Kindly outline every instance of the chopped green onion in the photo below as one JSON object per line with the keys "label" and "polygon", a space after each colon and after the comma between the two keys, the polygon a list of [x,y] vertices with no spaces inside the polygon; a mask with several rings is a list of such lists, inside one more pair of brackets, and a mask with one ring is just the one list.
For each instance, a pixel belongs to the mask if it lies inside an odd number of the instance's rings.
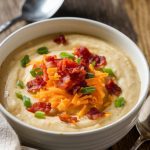
{"label": "chopped green onion", "polygon": [[61,58],[65,58],[74,59],[74,55],[66,52],[61,52],[60,55]]}
{"label": "chopped green onion", "polygon": [[103,68],[102,71],[109,74],[111,76],[115,76],[114,73],[111,68]]}
{"label": "chopped green onion", "polygon": [[43,73],[43,72],[41,68],[35,68],[31,70],[30,73],[33,77],[35,77],[39,75],[39,76],[44,74]]}
{"label": "chopped green onion", "polygon": [[40,111],[36,111],[35,113],[35,117],[40,119],[44,119],[45,117],[45,112]]}
{"label": "chopped green onion", "polygon": [[115,107],[123,107],[125,105],[125,101],[124,97],[118,97],[115,101]]}
{"label": "chopped green onion", "polygon": [[18,80],[16,84],[18,86],[22,89],[25,87],[23,81],[19,80]]}
{"label": "chopped green onion", "polygon": [[37,53],[41,55],[44,54],[48,54],[49,52],[47,47],[41,47],[37,49]]}
{"label": "chopped green onion", "polygon": [[94,74],[89,72],[88,71],[86,75],[87,77],[88,78],[94,78]]}
{"label": "chopped green onion", "polygon": [[38,73],[36,74],[40,76],[44,74],[43,73],[42,71],[38,71],[40,72],[36,72]]}
{"label": "chopped green onion", "polygon": [[78,58],[75,60],[77,64],[80,64],[81,60],[81,58]]}
{"label": "chopped green onion", "polygon": [[16,92],[15,95],[16,93],[16,97],[22,100],[23,100],[24,105],[26,108],[31,107],[32,104],[30,98],[26,96],[24,96],[20,93],[22,92]]}
{"label": "chopped green onion", "polygon": [[29,106],[30,108],[32,104],[30,98],[26,96],[23,96],[23,98],[24,106],[28,108]]}
{"label": "chopped green onion", "polygon": [[95,92],[96,88],[91,86],[92,87],[82,87],[80,91],[82,92],[80,93],[87,94],[93,94],[91,93]]}
{"label": "chopped green onion", "polygon": [[22,96],[21,92],[16,92],[15,95],[16,93],[16,97],[22,100],[23,100],[23,94]]}
{"label": "chopped green onion", "polygon": [[36,72],[32,69],[30,72],[30,74],[34,77],[36,77]]}
{"label": "chopped green onion", "polygon": [[30,61],[29,55],[26,55],[21,59],[20,63],[21,61],[21,65],[22,67],[26,67],[26,66]]}
{"label": "chopped green onion", "polygon": [[91,63],[93,67],[96,65],[96,61],[94,61]]}

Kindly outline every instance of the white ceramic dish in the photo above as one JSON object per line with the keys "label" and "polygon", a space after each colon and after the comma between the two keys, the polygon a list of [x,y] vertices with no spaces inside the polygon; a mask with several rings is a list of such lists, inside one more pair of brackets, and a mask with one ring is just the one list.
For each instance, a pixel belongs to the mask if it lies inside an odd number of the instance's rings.
{"label": "white ceramic dish", "polygon": [[5,110],[5,108],[0,104],[0,109],[7,118],[20,137],[21,141],[25,143],[25,144],[29,144],[39,148],[45,149],[58,150],[95,150],[106,149],[114,144],[127,134],[130,130],[135,124],[137,115],[143,103],[145,98],[148,91],[149,81],[149,69],[146,61],[144,57],[138,47],[126,36],[120,32],[113,28],[104,24],[94,21],[86,19],[76,18],[56,18],[34,23],[26,26],[18,30],[6,38],[0,45],[0,65],[5,59],[9,53],[22,44],[33,39],[49,34],[63,32],[74,32],[92,35],[99,37],[110,42],[119,47],[128,54],[128,55],[132,60],[136,67],[141,81],[141,89],[139,98],[136,104],[130,112],[117,121],[102,128],[89,131],[73,133],[73,132],[66,133],[50,132],[30,126],[30,125],[26,124],[15,117]]}

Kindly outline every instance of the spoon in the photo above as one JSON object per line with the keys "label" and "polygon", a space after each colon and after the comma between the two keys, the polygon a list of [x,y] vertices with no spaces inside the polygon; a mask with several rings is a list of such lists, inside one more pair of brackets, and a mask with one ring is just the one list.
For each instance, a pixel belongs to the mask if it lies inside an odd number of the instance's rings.
{"label": "spoon", "polygon": [[138,117],[138,120],[136,126],[138,131],[140,135],[140,136],[135,143],[135,145],[130,149],[132,150],[136,150],[146,141],[150,141],[150,96],[149,96],[142,107],[140,113]]}
{"label": "spoon", "polygon": [[22,8],[22,14],[11,20],[4,23],[5,24],[0,25],[0,33],[7,29],[9,27],[13,24],[19,20],[25,20],[31,22],[39,21],[45,19],[49,18],[59,9],[62,4],[64,0],[26,0]]}

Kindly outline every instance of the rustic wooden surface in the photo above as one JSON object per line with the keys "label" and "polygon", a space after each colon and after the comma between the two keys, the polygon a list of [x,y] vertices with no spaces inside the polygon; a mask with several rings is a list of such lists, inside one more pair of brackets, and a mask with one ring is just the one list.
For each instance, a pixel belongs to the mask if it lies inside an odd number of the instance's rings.
{"label": "rustic wooden surface", "polygon": [[[150,0],[81,0],[65,0],[64,4],[63,5],[60,9],[53,17],[70,16],[82,17],[91,19],[103,22],[112,26],[120,30],[120,31],[124,33],[137,43],[143,52],[147,59],[150,65],[150,16],[149,18],[150,12]],[[22,6],[23,0],[0,0],[0,24],[20,14],[21,6]],[[139,135],[135,127],[134,127],[122,140],[110,148],[108,149],[111,150],[129,150],[136,140],[137,139]],[[28,23],[24,22],[26,21],[20,21],[14,25],[6,31],[1,34],[0,35],[0,41],[1,41],[12,32]],[[150,150],[150,143],[148,142],[144,144],[143,145],[139,150]]]}

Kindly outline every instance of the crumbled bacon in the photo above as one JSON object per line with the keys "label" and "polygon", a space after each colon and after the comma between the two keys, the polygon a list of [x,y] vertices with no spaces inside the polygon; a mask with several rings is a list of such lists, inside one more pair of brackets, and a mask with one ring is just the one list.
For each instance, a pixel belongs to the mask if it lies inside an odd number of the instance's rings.
{"label": "crumbled bacon", "polygon": [[105,56],[92,55],[94,56],[92,57],[91,61],[95,61],[95,67],[99,67],[104,66],[107,64]]}
{"label": "crumbled bacon", "polygon": [[42,76],[44,81],[47,81],[48,79],[47,68],[45,64],[43,63],[39,66],[41,67],[43,72],[43,76]]}
{"label": "crumbled bacon", "polygon": [[51,67],[56,67],[58,61],[57,60],[57,56],[55,55],[51,56],[46,56],[45,59],[45,63],[48,68]]}
{"label": "crumbled bacon", "polygon": [[85,80],[86,72],[84,69],[84,67],[79,65],[75,62],[69,59],[64,59],[60,61],[59,61],[57,65],[57,67],[58,73],[61,77],[58,83],[58,86],[65,89],[69,90],[71,89],[76,85],[80,85],[81,82]]}
{"label": "crumbled bacon", "polygon": [[80,46],[82,47],[77,48],[74,53],[75,55],[81,58],[82,58],[82,61],[83,59],[85,63],[89,63],[89,61],[92,57],[92,53],[90,53],[90,52],[86,47]]}
{"label": "crumbled bacon", "polygon": [[95,120],[99,118],[104,116],[105,113],[104,112],[100,112],[97,108],[94,107],[90,109],[87,113],[87,117],[92,120]]}
{"label": "crumbled bacon", "polygon": [[46,63],[42,63],[38,65],[36,64],[33,65],[34,70],[36,68],[40,68],[42,71],[43,73],[44,74],[39,76],[43,77],[44,81],[47,81],[48,79],[47,68],[45,64]]}
{"label": "crumbled bacon", "polygon": [[113,95],[119,96],[120,95],[122,91],[120,87],[115,83],[114,82],[112,79],[109,79],[106,84],[105,86],[109,94],[115,94]]}
{"label": "crumbled bacon", "polygon": [[58,72],[59,75],[63,76],[71,73],[75,67],[76,68],[78,65],[78,64],[70,59],[65,58],[65,59],[62,60],[58,62],[57,66]]}
{"label": "crumbled bacon", "polygon": [[55,55],[51,56],[46,56],[45,59],[47,62],[55,62],[55,59],[58,57]]}
{"label": "crumbled bacon", "polygon": [[67,44],[67,40],[66,40],[64,35],[60,35],[58,36],[54,39],[54,41],[55,43],[60,44]]}
{"label": "crumbled bacon", "polygon": [[45,114],[49,115],[50,113],[51,108],[51,104],[47,102],[37,102],[35,103],[29,108],[27,110],[33,113],[35,113],[37,111],[41,111],[45,112]]}
{"label": "crumbled bacon", "polygon": [[60,78],[60,79],[57,84],[57,86],[61,88],[66,89],[70,86],[72,82],[69,75],[67,75],[65,76]]}
{"label": "crumbled bacon", "polygon": [[34,92],[32,93],[36,92],[44,86],[46,85],[46,83],[42,77],[38,76],[36,78],[28,82],[27,83],[28,92]]}
{"label": "crumbled bacon", "polygon": [[70,89],[69,92],[70,94],[74,94],[78,92],[79,90],[80,92],[81,87],[86,87],[87,85],[86,81],[82,81],[78,84],[77,84]]}
{"label": "crumbled bacon", "polygon": [[75,55],[81,58],[82,58],[81,64],[86,67],[90,64],[89,63],[95,62],[95,67],[99,67],[104,66],[107,64],[105,56],[99,56],[95,54],[93,54],[85,47],[80,47],[76,49],[74,53]]}
{"label": "crumbled bacon", "polygon": [[69,115],[65,113],[59,115],[60,120],[67,123],[71,123],[76,124],[74,123],[78,122],[77,117],[74,117]]}

